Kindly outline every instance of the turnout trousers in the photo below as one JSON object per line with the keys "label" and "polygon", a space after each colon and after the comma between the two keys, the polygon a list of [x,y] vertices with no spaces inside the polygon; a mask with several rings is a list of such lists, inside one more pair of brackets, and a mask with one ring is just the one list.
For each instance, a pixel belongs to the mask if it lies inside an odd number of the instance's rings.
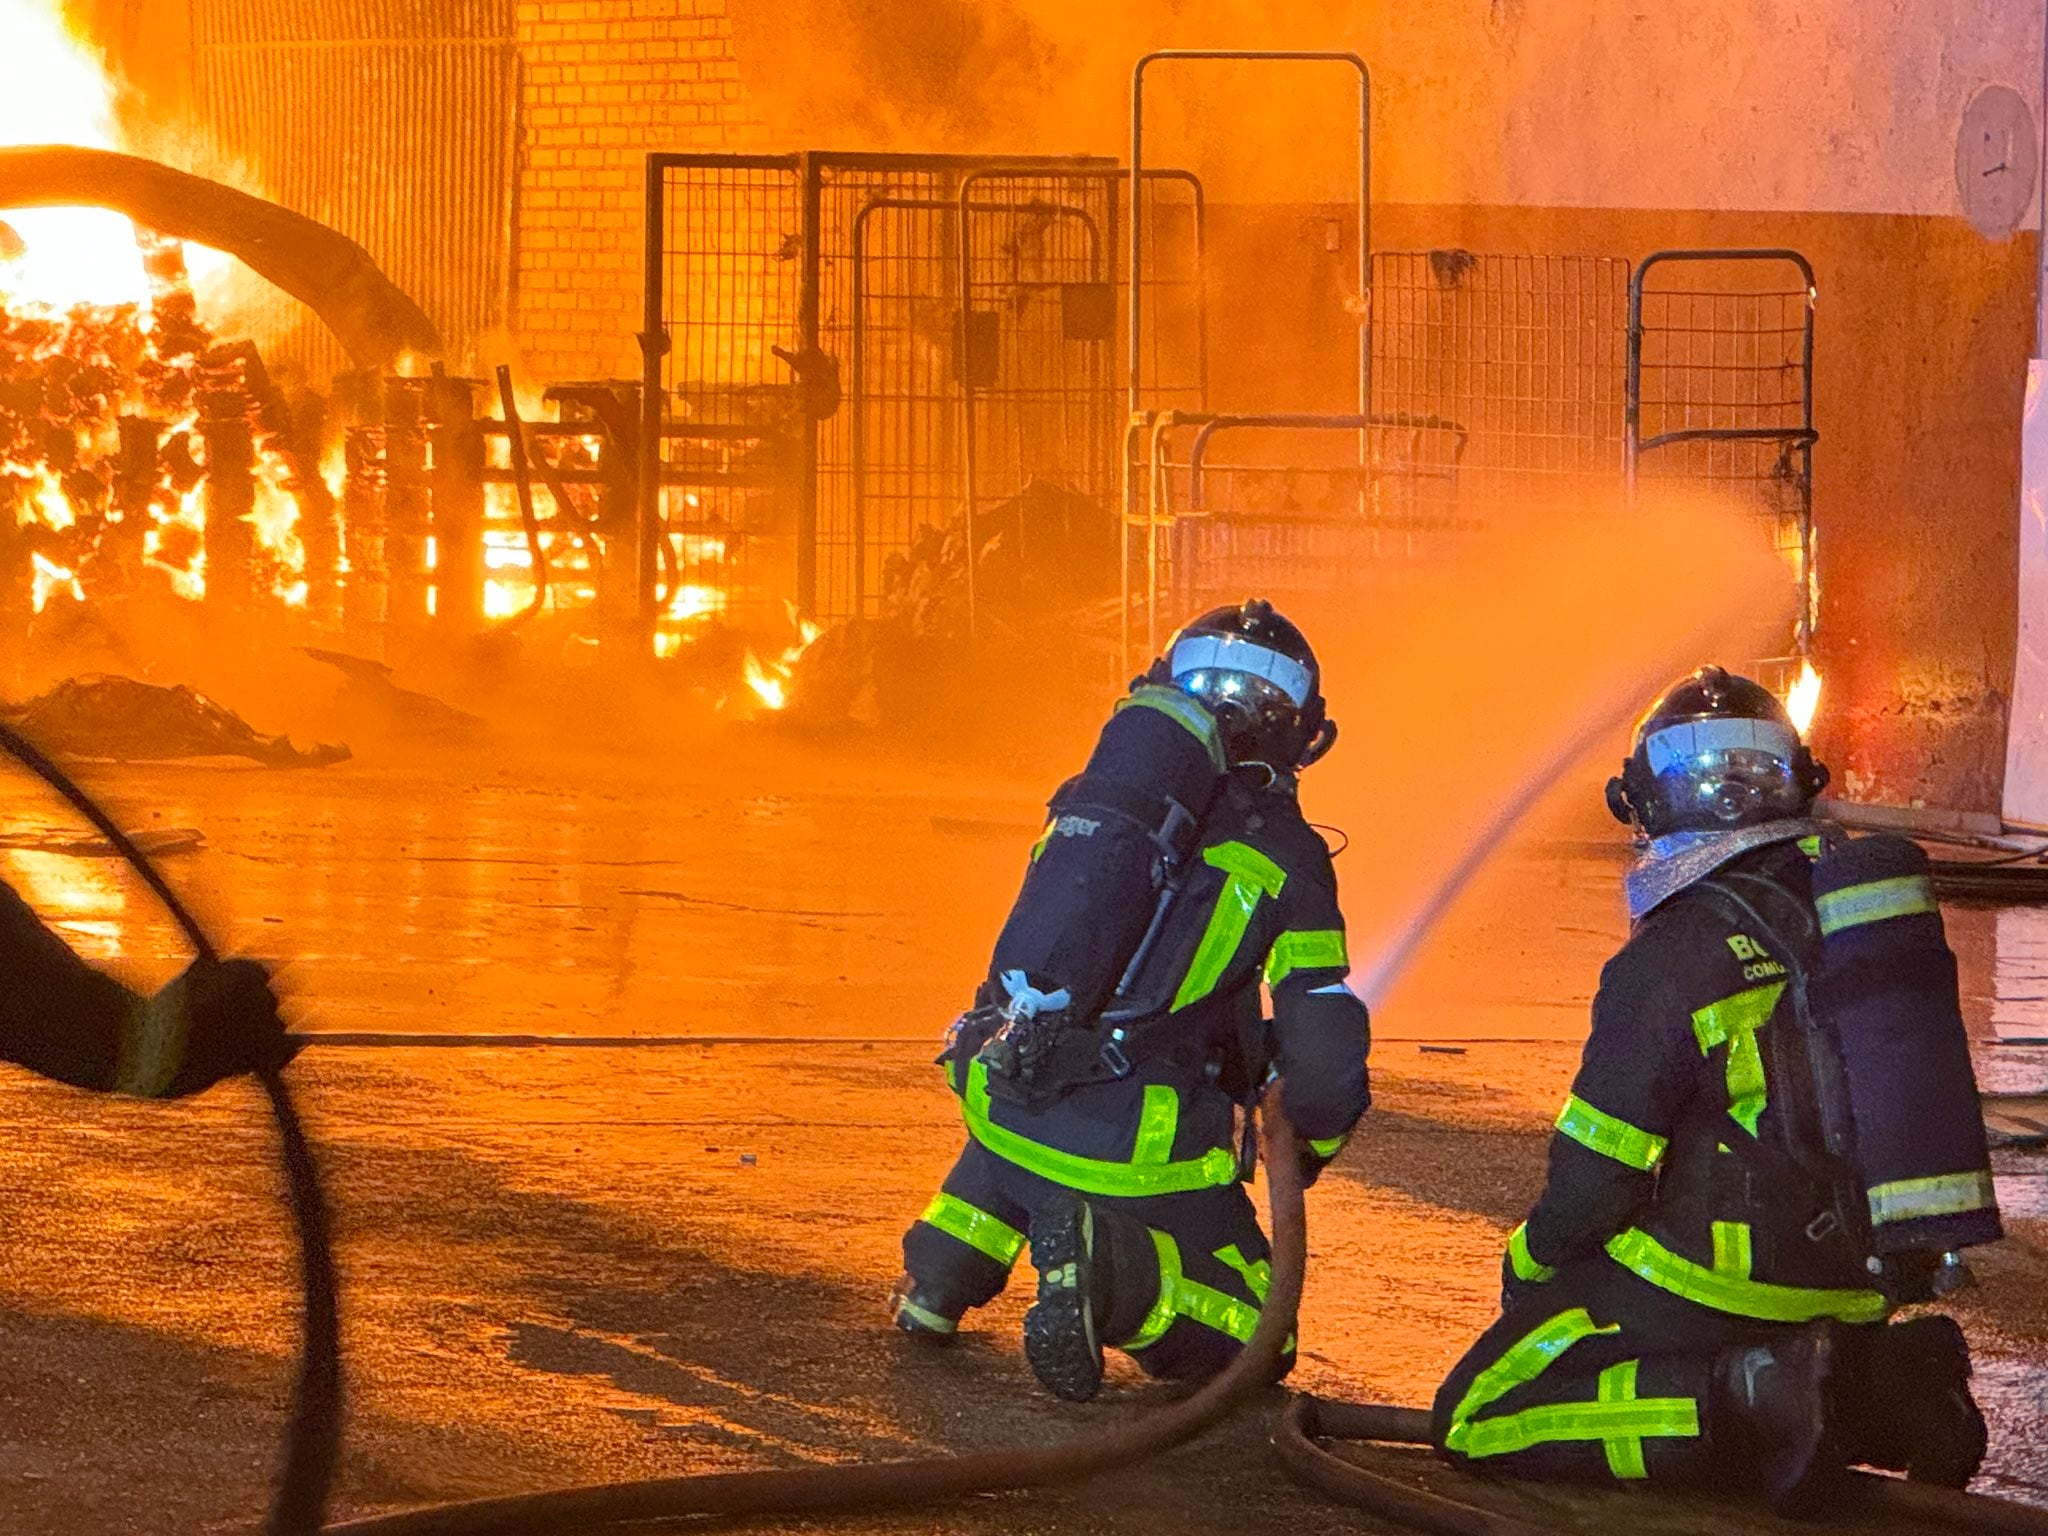
{"label": "turnout trousers", "polygon": [[[1127,1352],[1149,1375],[1174,1380],[1201,1380],[1223,1369],[1250,1336],[1270,1282],[1270,1248],[1243,1184],[1232,1184],[1144,1197],[1085,1196],[1100,1229],[1110,1227],[1115,1237],[1114,1318],[1136,1321],[1135,1331],[1105,1332],[1103,1342]],[[970,1138],[938,1193],[903,1238],[905,1268],[915,1285],[920,1320],[941,1331],[951,1331],[964,1313],[997,1297],[1028,1242],[1032,1213],[1051,1202],[1077,1199],[1075,1193],[1009,1161]]]}
{"label": "turnout trousers", "polygon": [[1647,1283],[1604,1256],[1566,1266],[1547,1282],[1530,1285],[1469,1350],[1437,1393],[1432,1416],[1432,1439],[1452,1459],[1519,1475],[1594,1482],[1651,1480],[1681,1484],[1744,1475],[1749,1452],[1715,1422],[1712,1386],[1715,1356],[1728,1347],[1781,1340],[1804,1325],[1761,1321],[1708,1308]]}

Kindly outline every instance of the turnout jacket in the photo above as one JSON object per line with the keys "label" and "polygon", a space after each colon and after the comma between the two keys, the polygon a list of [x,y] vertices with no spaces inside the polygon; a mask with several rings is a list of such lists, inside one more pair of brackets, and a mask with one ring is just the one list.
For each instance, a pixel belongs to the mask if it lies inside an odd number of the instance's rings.
{"label": "turnout jacket", "polygon": [[5,884],[0,882],[0,1058],[84,1089],[109,1090],[114,1086],[124,1026],[141,999],[129,989],[83,961]]}
{"label": "turnout jacket", "polygon": [[[1033,1110],[989,1093],[985,1067],[973,1058],[984,1037],[966,1031],[942,1057],[970,1134],[997,1155],[1083,1194],[1142,1197],[1235,1183],[1240,1177],[1234,1113],[1238,1103],[1259,1087],[1269,1064],[1284,1078],[1285,1110],[1310,1150],[1311,1175],[1338,1152],[1368,1104],[1368,1011],[1346,984],[1349,963],[1331,856],[1319,834],[1302,817],[1291,775],[1264,788],[1236,773],[1222,784],[1199,828],[1198,850],[1131,996],[1168,999],[1151,1016],[1130,1023],[1130,1071],[1126,1077],[1080,1084],[1046,1108]],[[1262,1020],[1261,984],[1271,997],[1271,1022]]]}
{"label": "turnout jacket", "polygon": [[1816,955],[1808,851],[1790,840],[1736,858],[1711,878],[1732,883],[1771,926],[1770,935],[1699,881],[1643,916],[1627,943],[1603,970],[1579,1071],[1555,1128],[1545,1189],[1525,1223],[1510,1238],[1507,1264],[1515,1283],[1541,1283],[1560,1266],[1605,1257],[1659,1287],[1719,1312],[1776,1322],[1879,1320],[1886,1304],[1872,1284],[1860,1225],[1844,1218],[1815,1156],[1820,1140],[1812,1075],[1782,943],[1800,944],[1808,968]]}

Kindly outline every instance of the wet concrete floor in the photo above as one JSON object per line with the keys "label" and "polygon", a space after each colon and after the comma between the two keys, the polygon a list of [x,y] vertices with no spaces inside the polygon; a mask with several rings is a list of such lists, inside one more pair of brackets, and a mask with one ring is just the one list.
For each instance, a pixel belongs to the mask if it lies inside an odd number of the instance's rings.
{"label": "wet concrete floor", "polygon": [[[958,1148],[958,1119],[929,1059],[1008,902],[1045,786],[1030,775],[834,759],[742,742],[710,759],[505,758],[281,773],[200,766],[99,769],[89,777],[130,825],[203,830],[204,847],[166,862],[234,949],[282,958],[300,1027],[332,1035],[292,1068],[336,1193],[353,1395],[341,1504],[350,1511],[604,1479],[1051,1440],[1108,1423],[1157,1395],[1120,1367],[1111,1393],[1083,1410],[1056,1404],[1032,1387],[1016,1346],[1020,1284],[950,1353],[909,1347],[881,1316],[899,1238]],[[6,1072],[0,1093],[0,1530],[49,1533],[238,1529],[260,1508],[287,1386],[296,1292],[259,1101],[239,1086],[170,1108],[97,1100]],[[1568,807],[1501,852],[1376,1013],[1376,1111],[1310,1202],[1312,1256],[1298,1383],[1337,1396],[1420,1402],[1493,1311],[1501,1240],[1538,1189],[1547,1124],[1570,1078],[1597,969],[1623,932],[1613,831]],[[1164,1461],[1067,1493],[985,1500],[926,1519],[871,1520],[852,1529],[1293,1532],[1371,1528],[1289,1485],[1264,1445],[1270,1405]],[[1957,1307],[1979,1350],[1995,1443],[1982,1488],[2048,1500],[2045,1159],[2000,1154],[2012,1240],[1978,1256],[1982,1284]],[[2048,1047],[2028,1046],[2048,943],[2035,911],[1953,910],[1987,1088],[2048,1089]],[[114,862],[8,848],[0,871],[90,954],[149,984],[178,963],[170,926]],[[26,784],[0,778],[0,828],[12,837],[69,824]],[[1369,835],[1338,863],[1345,882],[1371,882]]]}

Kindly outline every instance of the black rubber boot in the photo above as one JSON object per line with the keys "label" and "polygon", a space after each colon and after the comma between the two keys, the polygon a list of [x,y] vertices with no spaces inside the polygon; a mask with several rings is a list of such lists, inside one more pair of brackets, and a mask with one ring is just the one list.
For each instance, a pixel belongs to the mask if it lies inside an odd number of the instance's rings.
{"label": "black rubber boot", "polygon": [[1037,1298],[1023,1321],[1026,1357],[1039,1381],[1056,1396],[1072,1402],[1086,1402],[1098,1393],[1103,1379],[1103,1352],[1096,1322],[1103,1299],[1097,1271],[1095,1217],[1088,1204],[1076,1196],[1033,1213],[1030,1232],[1031,1256],[1039,1275]]}
{"label": "black rubber boot", "polygon": [[1986,1424],[1967,1386],[1972,1372],[1967,1343],[1954,1319],[1936,1314],[1872,1330],[1859,1356],[1854,1397],[1858,1421],[1851,1459],[1879,1468],[1906,1473],[1911,1479],[1952,1488],[1964,1488],[1982,1463],[1987,1443]]}
{"label": "black rubber boot", "polygon": [[906,1272],[900,1276],[888,1297],[892,1321],[899,1330],[922,1341],[941,1345],[952,1343],[957,1335],[958,1317],[948,1312],[929,1294],[921,1292],[913,1276]]}
{"label": "black rubber boot", "polygon": [[1730,1348],[1717,1357],[1714,1375],[1716,1417],[1747,1447],[1759,1476],[1759,1491],[1779,1514],[1796,1517],[1818,1513],[1845,1485],[1844,1427],[1838,1405],[1845,1377],[1839,1365],[1840,1345],[1832,1325],[1811,1325],[1779,1342]]}

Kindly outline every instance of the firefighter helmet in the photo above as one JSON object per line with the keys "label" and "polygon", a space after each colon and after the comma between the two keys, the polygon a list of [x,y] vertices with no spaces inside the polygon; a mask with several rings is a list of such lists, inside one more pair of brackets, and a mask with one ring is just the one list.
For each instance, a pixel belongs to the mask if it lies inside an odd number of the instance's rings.
{"label": "firefighter helmet", "polygon": [[1709,665],[1672,684],[1650,707],[1636,726],[1632,750],[1619,777],[1609,780],[1606,800],[1616,818],[1652,837],[1683,831],[1721,831],[1804,814],[1830,779],[1827,768],[1810,756],[1779,699],[1754,681]]}
{"label": "firefighter helmet", "polygon": [[1260,765],[1276,773],[1300,771],[1318,761],[1334,743],[1338,729],[1326,713],[1317,660],[1301,631],[1262,598],[1206,611],[1176,632],[1144,680],[1174,686],[1202,702],[1220,721],[1227,756],[1232,765]]}

